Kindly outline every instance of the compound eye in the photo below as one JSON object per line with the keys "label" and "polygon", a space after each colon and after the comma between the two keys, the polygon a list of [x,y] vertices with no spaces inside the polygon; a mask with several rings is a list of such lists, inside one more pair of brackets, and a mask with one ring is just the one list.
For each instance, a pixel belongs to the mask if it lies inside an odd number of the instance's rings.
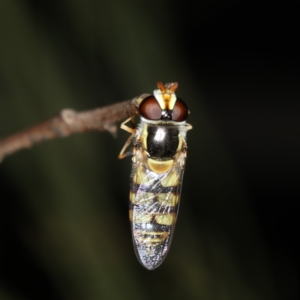
{"label": "compound eye", "polygon": [[172,116],[172,120],[174,121],[181,122],[186,120],[188,116],[188,108],[186,104],[182,99],[177,97],[177,99],[175,105],[173,109]]}
{"label": "compound eye", "polygon": [[139,106],[139,112],[141,116],[149,120],[159,120],[161,117],[162,111],[157,100],[156,99],[153,95],[146,97],[141,103]]}

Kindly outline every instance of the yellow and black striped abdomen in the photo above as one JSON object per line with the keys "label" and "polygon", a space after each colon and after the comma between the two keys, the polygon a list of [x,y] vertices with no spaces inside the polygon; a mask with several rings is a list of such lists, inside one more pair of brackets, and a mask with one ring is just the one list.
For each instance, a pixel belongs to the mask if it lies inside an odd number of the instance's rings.
{"label": "yellow and black striped abdomen", "polygon": [[[147,163],[148,161],[146,158],[146,164],[134,165],[132,175],[132,179],[130,191],[130,209],[129,211],[135,251],[141,263],[148,269],[153,269],[159,266],[164,259],[169,249],[174,230],[179,206],[179,202],[181,187],[181,180],[183,171],[175,167],[173,159],[171,167],[164,173],[157,173],[150,170]],[[165,163],[170,165],[170,162]]]}

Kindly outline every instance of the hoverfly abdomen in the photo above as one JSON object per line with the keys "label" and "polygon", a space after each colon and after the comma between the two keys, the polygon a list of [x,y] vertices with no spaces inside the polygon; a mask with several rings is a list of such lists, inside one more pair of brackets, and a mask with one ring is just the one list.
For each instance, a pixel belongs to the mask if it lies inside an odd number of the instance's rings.
{"label": "hoverfly abdomen", "polygon": [[[186,156],[186,133],[192,126],[185,123],[188,113],[188,108],[184,101],[176,97],[175,91],[179,84],[173,83],[164,85],[159,82],[158,87],[151,96],[146,97],[139,105],[139,112],[141,116],[141,121],[133,137],[133,162],[131,175],[129,211],[133,241],[136,254],[142,265],[150,270],[157,268],[162,262],[169,250],[175,227],[178,212],[181,189]],[[123,123],[120,127],[131,132]],[[122,158],[126,147],[119,153]]]}

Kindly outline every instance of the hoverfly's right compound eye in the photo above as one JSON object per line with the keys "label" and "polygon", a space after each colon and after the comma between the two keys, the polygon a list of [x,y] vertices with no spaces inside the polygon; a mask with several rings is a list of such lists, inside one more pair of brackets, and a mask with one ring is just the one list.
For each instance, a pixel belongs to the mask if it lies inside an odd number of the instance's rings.
{"label": "hoverfly's right compound eye", "polygon": [[139,106],[139,111],[140,115],[146,119],[151,120],[157,120],[161,119],[162,113],[161,107],[156,99],[153,95],[150,95],[143,100]]}
{"label": "hoverfly's right compound eye", "polygon": [[175,105],[173,109],[172,118],[173,121],[180,122],[184,121],[187,119],[189,111],[188,112],[188,108],[186,104],[181,98],[177,97],[177,99]]}

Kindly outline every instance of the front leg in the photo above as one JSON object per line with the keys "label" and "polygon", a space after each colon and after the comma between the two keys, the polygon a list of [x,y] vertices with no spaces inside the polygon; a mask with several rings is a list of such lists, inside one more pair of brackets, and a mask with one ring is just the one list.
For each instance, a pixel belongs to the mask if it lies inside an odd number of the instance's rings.
{"label": "front leg", "polygon": [[126,131],[130,133],[132,133],[131,134],[127,140],[120,153],[118,157],[120,159],[122,159],[132,154],[132,152],[125,152],[128,147],[132,141],[136,133],[136,128],[132,128],[126,125],[124,125],[130,121],[133,123],[133,121],[132,117],[130,117],[121,124],[120,128],[121,128]]}

